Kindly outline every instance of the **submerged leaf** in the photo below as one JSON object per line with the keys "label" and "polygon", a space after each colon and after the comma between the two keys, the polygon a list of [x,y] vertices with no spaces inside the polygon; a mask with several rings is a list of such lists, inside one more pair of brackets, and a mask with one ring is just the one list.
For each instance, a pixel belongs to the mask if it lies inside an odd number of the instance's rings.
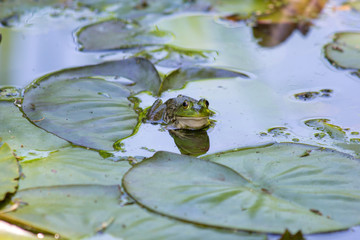
{"label": "submerged leaf", "polygon": [[170,89],[180,89],[184,87],[188,82],[193,81],[205,79],[229,78],[241,77],[242,78],[250,78],[246,74],[230,70],[223,69],[219,68],[209,67],[183,67],[185,68],[180,68],[172,72],[165,77],[161,86],[160,93]]}
{"label": "submerged leaf", "polygon": [[135,22],[130,22],[119,19],[109,20],[100,22],[83,27],[77,33],[77,40],[81,47],[80,49],[86,51],[92,51],[109,50],[131,48],[152,45],[159,45],[170,41],[172,37],[170,33],[158,30],[159,29],[150,30],[148,26],[144,27]]}
{"label": "submerged leaf", "polygon": [[118,186],[88,185],[71,185],[67,186],[61,186],[38,188],[33,188],[20,191],[16,194],[14,201],[19,201],[25,203],[15,211],[4,214],[0,214],[0,218],[12,223],[18,224],[34,230],[43,230],[47,232],[59,234],[62,238],[77,239],[94,235],[99,231],[114,237],[124,239],[174,239],[196,239],[200,236],[206,239],[210,239],[215,240],[219,239],[234,240],[238,239],[249,240],[266,240],[265,235],[221,231],[197,227],[188,224],[180,223],[158,216],[149,213],[145,210],[135,205],[120,205],[119,200],[120,194]]}
{"label": "submerged leaf", "polygon": [[1,171],[0,178],[0,201],[2,201],[5,197],[7,193],[13,193],[16,191],[18,184],[19,173],[19,169],[17,161],[12,152],[12,151],[8,145],[8,144],[4,143],[0,148],[0,167]]}
{"label": "submerged leaf", "polygon": [[136,54],[136,56],[140,56],[150,60],[150,61],[159,66],[175,68],[180,67],[184,67],[196,64],[207,63],[212,62],[217,54],[215,51],[207,50],[201,50],[187,49],[173,46],[169,45],[165,45],[163,46],[150,49],[146,49]]}
{"label": "submerged leaf", "polygon": [[324,47],[325,56],[328,60],[332,64],[337,67],[353,69],[360,69],[360,32],[342,32],[336,33],[333,37],[333,42],[326,45]]}
{"label": "submerged leaf", "polygon": [[347,155],[331,150],[305,145],[287,143],[219,153],[205,157],[205,160],[187,156],[164,152],[158,152],[152,157],[134,166],[125,176],[123,180],[125,189],[136,201],[155,212],[186,221],[208,226],[264,232],[281,233],[288,229],[293,232],[300,230],[305,233],[312,233],[333,231],[347,228],[360,223],[359,215],[351,213],[360,211],[360,178],[358,173],[360,169],[360,163]]}
{"label": "submerged leaf", "polygon": [[310,127],[313,127],[314,129],[319,130],[323,132],[328,134],[331,138],[338,140],[345,140],[346,138],[346,134],[342,129],[341,127],[328,123],[330,121],[327,119],[313,119],[305,121],[305,124]]}

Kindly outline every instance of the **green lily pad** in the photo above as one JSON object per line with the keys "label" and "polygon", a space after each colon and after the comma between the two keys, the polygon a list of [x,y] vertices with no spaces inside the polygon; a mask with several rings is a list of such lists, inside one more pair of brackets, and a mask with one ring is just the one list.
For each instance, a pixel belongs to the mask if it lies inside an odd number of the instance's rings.
{"label": "green lily pad", "polygon": [[8,144],[4,143],[0,148],[0,167],[2,174],[1,172],[0,179],[0,201],[2,201],[5,197],[7,193],[13,193],[16,191],[18,184],[19,173],[19,169],[17,161],[12,152]]}
{"label": "green lily pad", "polygon": [[325,57],[327,58],[329,62],[333,64],[334,66],[349,69],[360,69],[360,32],[342,32],[336,33],[333,37],[333,42],[328,44],[324,46]]}
{"label": "green lily pad", "polygon": [[28,155],[29,151],[49,151],[62,148],[69,145],[67,142],[55,136],[40,129],[32,124],[23,117],[23,113],[11,102],[0,102],[0,127],[1,137],[3,141],[8,143],[17,155],[17,156],[22,157]]}
{"label": "green lily pad", "polygon": [[[100,64],[66,69],[46,75],[40,78],[35,82],[35,86],[44,82],[53,82],[61,80],[90,77],[95,78],[107,79],[113,82],[120,82],[133,93],[137,93],[143,91],[149,91],[157,95],[161,82],[160,76],[154,66],[151,62],[143,58],[134,57],[129,59],[105,62]],[[27,89],[25,96],[29,90]]]}
{"label": "green lily pad", "polygon": [[93,51],[110,50],[131,48],[143,46],[156,45],[162,44],[170,41],[172,37],[170,33],[155,29],[150,29],[149,26],[143,27],[139,23],[126,21],[119,19],[113,19],[111,20],[103,21],[83,27],[77,33],[77,40],[80,45],[80,50],[89,51]]}
{"label": "green lily pad", "polygon": [[246,74],[230,70],[223,69],[219,68],[209,67],[184,67],[171,72],[170,74],[165,77],[161,86],[160,92],[162,92],[171,89],[179,89],[184,88],[187,83],[191,81],[206,79],[229,78],[241,77],[242,78],[250,78]]}
{"label": "green lily pad", "polygon": [[207,239],[223,239],[266,240],[266,235],[230,232],[196,227],[190,224],[180,223],[149,213],[136,205],[119,205],[119,198],[121,195],[117,186],[89,185],[72,185],[70,186],[61,186],[53,187],[35,188],[19,191],[13,199],[14,204],[9,204],[6,208],[10,208],[16,203],[20,206],[14,211],[0,214],[0,218],[12,223],[27,227],[33,230],[49,232],[54,234],[56,233],[63,237],[71,239],[77,239],[85,237],[89,237],[99,232],[104,232],[104,234],[124,239],[198,239],[199,235]]}
{"label": "green lily pad", "polygon": [[128,100],[130,93],[121,85],[115,82],[110,82],[102,79],[90,78],[79,78],[75,79],[70,79],[54,81],[40,81],[38,87],[31,87],[25,94],[23,105],[23,110],[29,119],[38,126],[74,144],[94,149],[111,150],[118,148],[114,143],[133,134],[136,130],[138,123],[138,116],[134,110],[134,104]]}
{"label": "green lily pad", "polygon": [[152,157],[136,165],[124,176],[123,183],[126,191],[139,203],[155,212],[186,221],[209,226],[260,232],[282,233],[288,228],[292,233],[300,230],[304,233],[312,233],[325,232],[345,229],[360,223],[359,215],[350,213],[360,212],[360,179],[359,175],[360,163],[350,156],[332,150],[306,145],[285,143],[232,151],[210,155],[202,159],[165,152],[158,152]]}
{"label": "green lily pad", "polygon": [[20,183],[19,189],[59,185],[90,184],[114,185],[121,182],[122,177],[131,166],[127,161],[121,161],[115,162],[103,159],[97,152],[80,148],[73,148],[70,147],[49,153],[48,156],[21,162],[22,172],[24,176]]}

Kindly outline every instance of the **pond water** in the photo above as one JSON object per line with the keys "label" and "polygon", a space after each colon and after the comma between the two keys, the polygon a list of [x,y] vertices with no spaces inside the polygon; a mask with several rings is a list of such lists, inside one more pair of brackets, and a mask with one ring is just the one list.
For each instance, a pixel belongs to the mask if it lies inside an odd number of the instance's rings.
{"label": "pond water", "polygon": [[[355,144],[347,145],[353,137],[350,133],[360,131],[360,78],[347,70],[334,68],[324,56],[323,46],[331,41],[334,33],[347,31],[360,32],[360,13],[353,11],[334,10],[340,1],[329,1],[318,18],[308,26],[279,24],[271,29],[259,26],[255,27],[243,21],[233,22],[222,19],[216,14],[196,12],[170,15],[159,19],[154,24],[158,29],[170,32],[174,35],[171,45],[182,48],[209,51],[213,51],[215,57],[204,65],[226,68],[247,74],[249,78],[237,77],[205,80],[190,82],[182,89],[164,91],[160,97],[164,100],[183,94],[197,99],[206,98],[210,103],[210,109],[216,112],[213,118],[216,122],[206,131],[209,138],[209,149],[202,154],[210,154],[237,148],[261,145],[273,142],[297,142],[318,145],[332,148],[355,155],[360,154],[360,145]],[[0,87],[14,87],[22,89],[41,76],[67,68],[94,64],[110,60],[118,60],[131,55],[131,51],[122,51],[80,52],[75,42],[75,33],[79,28],[107,16],[100,13],[95,14],[87,10],[75,12],[69,10],[55,16],[51,10],[45,10],[34,15],[30,14],[23,16],[20,22],[12,28],[0,27],[1,40],[0,47]],[[122,152],[112,152],[117,157],[137,156],[148,157],[161,150],[180,153],[173,137],[159,125],[141,124],[136,134],[123,140]],[[345,139],[335,139],[330,137],[318,138],[314,134],[319,132],[306,125],[305,121],[312,119],[328,119],[330,123],[344,129]],[[337,239],[360,239],[360,230],[358,226],[347,231],[336,233],[306,236],[307,240]],[[136,95],[141,101],[140,106],[144,109],[152,105],[157,98],[144,91]],[[304,92],[317,92],[315,99],[299,100],[293,95]],[[157,65],[159,71],[165,74],[174,69]],[[32,159],[35,157],[25,154],[21,157]],[[269,235],[269,239],[279,239],[274,235]],[[0,117],[7,113],[1,112]],[[49,17],[49,11],[54,15]],[[40,149],[38,157],[42,154]]]}

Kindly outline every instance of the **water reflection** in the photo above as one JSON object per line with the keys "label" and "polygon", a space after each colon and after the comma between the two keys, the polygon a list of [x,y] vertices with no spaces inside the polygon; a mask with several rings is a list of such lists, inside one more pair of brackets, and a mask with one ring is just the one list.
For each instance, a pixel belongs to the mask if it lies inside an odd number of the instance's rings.
{"label": "water reflection", "polygon": [[317,18],[321,12],[328,0],[290,0],[288,4],[282,8],[281,8],[272,14],[263,17],[259,17],[256,21],[256,25],[253,29],[253,36],[259,40],[258,44],[265,47],[273,47],[278,45],[283,42],[297,30],[301,32],[304,36],[307,35],[312,24],[311,20]]}
{"label": "water reflection", "polygon": [[209,137],[206,130],[202,129],[200,130],[169,130],[169,135],[173,138],[176,145],[181,153],[182,154],[186,155],[197,156],[205,154],[209,149],[210,145]]}

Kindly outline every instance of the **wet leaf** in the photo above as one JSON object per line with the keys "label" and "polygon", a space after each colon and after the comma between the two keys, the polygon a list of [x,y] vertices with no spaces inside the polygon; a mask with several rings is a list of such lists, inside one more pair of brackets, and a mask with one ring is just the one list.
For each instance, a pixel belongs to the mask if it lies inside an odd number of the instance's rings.
{"label": "wet leaf", "polygon": [[329,62],[333,64],[334,66],[349,69],[360,69],[360,32],[341,32],[337,33],[333,36],[333,42],[328,44],[324,46],[325,57],[327,58]]}
{"label": "wet leaf", "polygon": [[319,130],[323,132],[328,134],[331,138],[338,140],[345,140],[346,138],[346,134],[342,129],[341,127],[328,123],[331,120],[325,119],[313,119],[305,121],[305,124],[310,127],[312,127],[317,130]]}
{"label": "wet leaf", "polygon": [[30,152],[56,150],[69,145],[67,142],[35,126],[23,117],[23,113],[12,103],[8,102],[0,102],[0,131],[3,142],[7,142],[15,152],[17,156],[21,157],[28,156]]}
{"label": "wet leaf", "polygon": [[138,116],[134,110],[134,104],[128,100],[130,93],[121,85],[115,82],[110,82],[102,79],[90,78],[75,78],[77,79],[56,80],[50,79],[38,82],[39,86],[29,88],[25,95],[23,105],[23,110],[29,119],[38,126],[74,144],[90,148],[104,150],[112,150],[115,148],[114,143],[133,134],[136,130],[138,123]]}
{"label": "wet leaf", "polygon": [[13,193],[16,191],[18,184],[19,173],[19,169],[17,161],[12,152],[8,144],[4,143],[0,148],[0,167],[1,171],[0,180],[0,201],[2,201],[5,197],[7,193]]}
{"label": "wet leaf", "polygon": [[162,44],[170,41],[172,37],[170,33],[158,30],[159,29],[152,29],[148,26],[143,27],[138,22],[131,22],[119,19],[108,20],[100,22],[83,27],[77,33],[77,40],[81,50],[88,51],[110,50],[131,48],[145,46]]}
{"label": "wet leaf", "polygon": [[119,204],[120,191],[117,186],[89,185],[73,185],[71,186],[63,186],[27,189],[18,192],[13,201],[20,201],[25,203],[15,211],[5,214],[0,214],[0,218],[4,219],[9,222],[29,227],[32,229],[41,229],[48,232],[57,233],[62,237],[73,239],[77,239],[93,235],[99,231],[111,236],[126,239],[198,239],[199,235],[209,239],[226,239],[265,240],[266,236],[262,235],[221,231],[196,227],[189,224],[180,223],[158,216],[149,213],[135,205],[127,205],[123,206]]}
{"label": "wet leaf", "polygon": [[287,143],[262,146],[262,147],[231,151],[207,156],[204,160],[192,157],[165,152],[158,152],[152,157],[134,166],[125,176],[123,181],[125,189],[137,202],[154,211],[171,217],[203,225],[262,232],[282,233],[287,229],[293,232],[300,230],[305,233],[312,233],[333,231],[347,228],[360,223],[360,216],[351,213],[360,211],[360,201],[359,178],[360,163],[349,156],[332,150],[305,145]]}
{"label": "wet leaf", "polygon": [[184,88],[187,83],[191,81],[201,80],[206,79],[229,78],[239,77],[244,78],[250,78],[246,74],[230,70],[223,69],[219,68],[207,67],[183,67],[185,68],[180,68],[172,72],[165,77],[161,86],[160,93],[170,89],[179,89]]}
{"label": "wet leaf", "polygon": [[136,56],[140,56],[148,59],[155,64],[160,66],[173,68],[184,67],[196,64],[207,63],[212,62],[215,58],[217,54],[215,51],[207,50],[201,50],[187,49],[173,46],[169,45],[164,45],[164,46],[148,49],[146,49],[137,53]]}
{"label": "wet leaf", "polygon": [[131,166],[127,161],[120,161],[116,162],[104,159],[97,152],[80,148],[72,148],[68,147],[60,150],[49,153],[48,156],[43,157],[39,157],[30,161],[25,161],[21,162],[22,171],[24,178],[22,180],[19,188],[22,189],[37,187],[52,186],[60,185],[89,184],[115,185],[122,181],[121,180],[123,175]]}

